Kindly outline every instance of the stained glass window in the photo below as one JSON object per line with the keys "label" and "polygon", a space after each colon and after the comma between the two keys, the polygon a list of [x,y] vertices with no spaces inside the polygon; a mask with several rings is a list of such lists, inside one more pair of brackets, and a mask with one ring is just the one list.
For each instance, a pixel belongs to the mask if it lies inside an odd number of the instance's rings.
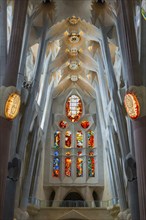
{"label": "stained glass window", "polygon": [[60,167],[59,168],[60,161],[59,157],[54,157],[53,162],[53,177],[59,177]]}
{"label": "stained glass window", "polygon": [[54,148],[56,148],[60,147],[60,131],[56,131],[54,134]]}
{"label": "stained glass window", "polygon": [[66,148],[70,148],[71,146],[71,142],[72,136],[70,131],[66,131],[65,136],[65,146]]}
{"label": "stained glass window", "polygon": [[82,177],[83,175],[83,159],[78,157],[77,160],[77,168],[76,166],[77,170],[77,177]]}
{"label": "stained glass window", "polygon": [[66,103],[66,114],[69,119],[73,122],[77,122],[80,118],[82,113],[82,103],[80,98],[76,95],[71,95],[68,99]]}
{"label": "stained glass window", "polygon": [[69,177],[71,176],[71,158],[65,158],[65,175]]}
{"label": "stained glass window", "polygon": [[59,156],[59,152],[58,151],[54,151],[54,156],[57,156],[55,157]]}
{"label": "stained glass window", "polygon": [[88,160],[88,176],[90,177],[94,177],[95,175],[95,162],[94,157],[89,157]]}
{"label": "stained glass window", "polygon": [[81,124],[82,128],[87,129],[90,125],[89,121],[82,121]]}
{"label": "stained glass window", "polygon": [[72,153],[68,151],[67,153],[66,151],[66,156],[70,156],[71,154]]}
{"label": "stained glass window", "polygon": [[77,148],[83,148],[83,135],[82,131],[77,131],[76,136]]}
{"label": "stained glass window", "polygon": [[60,121],[59,126],[64,129],[65,128],[67,127],[67,122],[65,121]]}
{"label": "stained glass window", "polygon": [[80,156],[82,155],[82,151],[78,151],[77,155],[78,153],[78,156]]}
{"label": "stained glass window", "polygon": [[88,131],[87,136],[88,134],[88,146],[89,148],[93,148],[94,146],[94,131]]}
{"label": "stained glass window", "polygon": [[90,151],[89,154],[89,156],[94,156],[94,152],[92,151]]}

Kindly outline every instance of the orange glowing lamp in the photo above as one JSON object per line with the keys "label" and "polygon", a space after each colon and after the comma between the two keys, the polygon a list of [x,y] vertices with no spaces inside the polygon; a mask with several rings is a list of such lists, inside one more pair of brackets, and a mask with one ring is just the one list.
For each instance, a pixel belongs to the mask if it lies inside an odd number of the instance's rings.
{"label": "orange glowing lamp", "polygon": [[133,93],[128,92],[125,96],[124,99],[124,103],[126,111],[128,115],[131,119],[137,119],[139,117],[140,113],[140,104],[138,100],[136,95]]}
{"label": "orange glowing lamp", "polygon": [[15,93],[12,93],[9,95],[7,101],[6,99],[5,108],[5,116],[6,118],[11,120],[13,119],[18,115],[20,107],[21,101],[20,95],[19,94],[14,92]]}

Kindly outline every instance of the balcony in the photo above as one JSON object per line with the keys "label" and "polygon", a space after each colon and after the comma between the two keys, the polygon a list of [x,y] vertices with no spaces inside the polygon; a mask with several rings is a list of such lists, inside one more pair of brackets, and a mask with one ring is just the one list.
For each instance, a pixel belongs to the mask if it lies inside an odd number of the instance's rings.
{"label": "balcony", "polygon": [[119,202],[117,198],[114,198],[110,200],[105,201],[101,201],[95,200],[97,201],[91,201],[75,200],[66,200],[62,201],[48,200],[40,200],[36,198],[29,198],[29,202],[28,200],[29,205],[32,205],[38,208],[43,208],[56,207],[63,208],[72,207],[76,208],[78,207],[87,208],[85,207],[93,208],[97,208],[95,207],[102,208],[106,208],[111,207],[115,205],[118,205]]}

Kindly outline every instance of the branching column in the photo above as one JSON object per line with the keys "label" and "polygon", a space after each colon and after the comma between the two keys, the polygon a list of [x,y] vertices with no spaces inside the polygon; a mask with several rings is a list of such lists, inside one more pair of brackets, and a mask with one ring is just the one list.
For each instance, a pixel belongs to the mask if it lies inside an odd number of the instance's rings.
{"label": "branching column", "polygon": [[17,146],[17,151],[20,155],[21,158],[23,158],[24,153],[27,140],[33,116],[35,109],[35,98],[38,92],[40,80],[41,75],[44,62],[43,61],[45,56],[46,48],[46,43],[45,39],[47,31],[47,24],[44,28],[42,35],[37,59],[37,63],[35,69],[35,74],[34,72],[35,77],[34,84],[30,93],[30,97],[28,101],[27,106],[24,113],[22,121],[23,121],[21,130],[20,132],[18,141]]}
{"label": "branching column", "polygon": [[126,125],[125,118],[122,109],[120,101],[117,93],[118,91],[117,83],[116,80],[112,63],[110,52],[108,44],[107,36],[106,35],[104,25],[103,27],[101,23],[102,42],[101,45],[103,56],[104,61],[105,59],[105,67],[108,81],[110,94],[114,104],[113,109],[114,114],[115,116],[115,120],[118,132],[118,135],[120,143],[121,151],[123,159],[124,159],[127,154],[128,154],[130,150],[127,132],[125,131],[127,130]]}
{"label": "branching column", "polygon": [[[18,1],[20,0],[15,0],[14,13],[10,43],[8,56],[6,69],[5,76],[3,80],[3,85],[6,86],[16,86],[18,70],[20,58],[22,43],[23,34],[24,30],[26,14],[28,2],[28,0]],[[1,160],[0,172],[0,219],[3,220],[2,216],[4,200],[5,190],[7,172],[8,160],[9,150],[10,146],[11,132],[12,123],[4,119],[0,119],[0,162]],[[4,4],[4,1],[1,2]]]}
{"label": "branching column", "polygon": [[34,122],[34,135],[32,147],[28,169],[27,173],[25,177],[24,183],[23,184],[22,193],[21,197],[22,196],[20,204],[20,209],[21,207],[24,211],[27,208],[29,195],[30,191],[31,184],[33,172],[35,163],[36,157],[37,152],[40,139],[39,141],[39,128],[38,128],[39,126],[37,122],[37,120],[35,124]]}
{"label": "branching column", "polygon": [[122,211],[126,210],[127,208],[127,203],[125,193],[124,181],[121,165],[120,163],[118,154],[116,148],[116,143],[117,145],[115,138],[114,131],[115,133],[113,126],[109,126],[109,147],[110,153],[113,163],[114,172],[116,176],[115,178],[117,189],[118,196],[119,198],[119,202],[121,210]]}
{"label": "branching column", "polygon": [[[132,85],[140,86],[141,85],[146,85],[143,81],[143,75],[145,72],[143,73],[143,67],[141,71],[140,66],[138,60],[139,60],[137,44],[135,31],[133,17],[133,10],[131,10],[133,1],[119,0],[119,8],[118,6],[119,11],[118,15],[119,19],[119,24],[124,35],[125,43],[125,47],[120,49],[126,49],[128,55],[124,58],[128,61],[124,64],[127,65],[128,73],[128,82],[129,86]],[[145,137],[146,131],[146,116],[144,116],[132,122],[133,124],[133,128],[135,147],[136,164],[137,168],[138,186],[139,199],[140,215],[140,219],[142,220],[146,220],[146,135]],[[140,40],[143,40],[143,36],[142,39]],[[145,65],[145,63],[142,64]]]}

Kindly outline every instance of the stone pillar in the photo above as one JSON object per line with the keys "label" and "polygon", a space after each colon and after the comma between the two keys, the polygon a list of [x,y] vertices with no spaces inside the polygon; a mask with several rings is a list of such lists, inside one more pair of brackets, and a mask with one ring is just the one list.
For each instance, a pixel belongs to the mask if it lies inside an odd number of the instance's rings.
{"label": "stone pillar", "polygon": [[113,198],[113,204],[116,204],[118,196],[117,191],[116,185],[115,182],[116,182],[115,180],[116,176],[114,175],[114,171],[112,161],[110,157],[110,153],[108,148],[106,149],[107,155],[107,167],[109,171],[110,182],[111,190]]}
{"label": "stone pillar", "polygon": [[86,186],[86,187],[85,191],[86,189],[84,197],[85,198],[85,202],[86,202],[88,207],[93,207],[91,208],[95,207],[95,203],[92,195],[92,191],[90,187]]}
{"label": "stone pillar", "polygon": [[131,154],[128,154],[125,160],[125,169],[128,181],[128,189],[129,201],[130,211],[131,209],[132,220],[136,220],[140,219],[139,207],[138,198],[138,191],[137,180],[136,167],[136,163],[134,159]]}
{"label": "stone pillar", "polygon": [[108,44],[107,36],[106,35],[104,26],[103,26],[101,22],[101,26],[102,40],[101,46],[103,57],[104,62],[105,60],[105,66],[108,82],[109,89],[112,101],[114,105],[111,107],[113,107],[112,111],[113,109],[116,125],[117,126],[116,128],[118,131],[118,136],[119,138],[121,151],[123,159],[124,159],[127,154],[128,154],[130,150],[129,145],[128,138],[126,130],[127,130],[126,125],[125,117],[123,113],[120,101],[117,93],[118,91],[117,83],[116,80],[112,63],[111,58],[110,52]]}
{"label": "stone pillar", "polygon": [[28,0],[24,0],[21,4],[19,0],[15,0],[14,11],[14,15],[13,19],[11,36],[10,41],[8,56],[7,63],[6,72],[4,80],[4,85],[7,86],[16,86],[18,70],[19,66],[21,52],[23,35],[24,31],[26,15],[27,10]]}
{"label": "stone pillar", "polygon": [[42,151],[41,149],[39,152],[37,164],[35,177],[34,182],[34,184],[32,194],[32,199],[35,199],[36,197],[37,190],[38,184],[38,180],[40,172],[41,164],[41,157],[42,153],[41,155]]}
{"label": "stone pillar", "polygon": [[14,216],[14,212],[15,196],[17,180],[18,180],[20,173],[21,166],[21,162],[18,156],[14,157],[16,158],[13,158],[12,162],[9,162],[8,167],[8,174],[6,186],[6,193],[5,197],[4,212],[3,219],[12,220]]}
{"label": "stone pillar", "polygon": [[60,205],[62,201],[62,192],[61,194],[62,187],[59,187],[59,188],[55,190],[55,197],[53,202],[52,207],[60,207]]}
{"label": "stone pillar", "polygon": [[146,59],[146,49],[145,51],[146,45],[146,36],[145,38],[146,34],[146,22],[143,17],[142,15],[141,17],[141,26],[140,30],[141,34],[140,33],[141,38],[140,43],[141,41],[140,50],[140,65],[143,78],[143,85],[146,86],[146,73],[145,75],[146,71],[146,67],[145,63]]}
{"label": "stone pillar", "polygon": [[[18,70],[20,58],[21,49],[22,45],[22,39],[24,30],[26,13],[27,10],[28,0],[21,1],[17,0],[15,1],[14,12],[14,13],[10,43],[6,69],[5,76],[3,80],[3,85],[6,86],[16,86]],[[3,220],[2,214],[3,210],[4,199],[6,182],[7,171],[8,159],[10,145],[11,133],[12,123],[9,121],[1,118],[0,121],[0,159],[1,163],[0,170],[0,220]]]}
{"label": "stone pillar", "polygon": [[109,147],[112,163],[113,161],[114,174],[115,172],[115,178],[117,190],[119,201],[121,211],[122,211],[126,210],[128,206],[127,205],[126,197],[125,192],[124,182],[122,170],[121,165],[119,160],[119,156],[116,149],[117,144],[114,136],[115,135],[114,132],[115,132],[113,126],[109,126]]}
{"label": "stone pillar", "polygon": [[28,203],[29,196],[31,184],[33,172],[34,171],[34,167],[36,158],[36,154],[38,149],[38,145],[40,140],[39,139],[39,131],[38,124],[36,123],[34,123],[34,135],[32,149],[30,154],[30,158],[27,174],[26,174],[22,188],[22,192],[20,206],[21,209],[26,210]]}
{"label": "stone pillar", "polygon": [[46,41],[45,41],[47,30],[47,24],[46,24],[43,30],[42,36],[41,37],[41,41],[39,46],[39,50],[37,58],[36,65],[34,72],[35,77],[34,84],[29,95],[30,97],[27,104],[22,121],[21,133],[19,136],[17,146],[17,151],[20,155],[21,158],[23,158],[26,144],[29,132],[31,123],[32,123],[32,119],[35,111],[35,98],[39,88],[40,79],[44,62],[43,61],[45,56],[46,48]]}
{"label": "stone pillar", "polygon": [[32,19],[28,17],[27,18],[27,22],[26,22],[24,35],[23,42],[23,46],[21,56],[21,60],[19,70],[17,82],[17,87],[20,92],[21,90],[22,84],[24,79],[25,67],[27,55],[29,41],[30,31],[31,31]]}
{"label": "stone pillar", "polygon": [[[146,74],[140,68],[140,66],[138,60],[139,59],[138,52],[136,37],[133,18],[133,11],[131,10],[133,1],[120,0],[118,4],[119,4],[118,11],[119,20],[119,24],[121,27],[121,29],[125,36],[125,48],[127,52],[128,56],[124,58],[128,61],[124,64],[127,65],[128,73],[128,82],[129,86],[134,85],[138,86],[140,85],[144,85],[143,78],[143,74]],[[133,130],[135,147],[136,164],[137,168],[138,186],[139,199],[140,215],[140,219],[145,220],[146,220],[146,135],[145,137],[146,131],[146,116],[144,116],[132,122],[133,126]]]}
{"label": "stone pillar", "polygon": [[6,66],[7,52],[7,14],[6,9],[7,5],[5,0],[1,0],[0,5],[0,85],[1,87],[4,78]]}
{"label": "stone pillar", "polygon": [[[35,11],[29,18],[27,15],[27,18],[25,28],[23,40],[23,45],[22,50],[20,63],[18,76],[17,81],[17,88],[21,93],[22,97],[24,92],[25,91],[20,91],[22,90],[22,86],[24,79],[25,68],[27,55],[29,42],[29,38],[32,24],[32,22],[36,16],[37,14]],[[20,123],[21,116],[19,115],[15,120],[13,123],[12,128],[12,142],[10,152],[10,157],[11,159],[14,155],[16,150],[16,146],[17,144],[19,131]]]}

